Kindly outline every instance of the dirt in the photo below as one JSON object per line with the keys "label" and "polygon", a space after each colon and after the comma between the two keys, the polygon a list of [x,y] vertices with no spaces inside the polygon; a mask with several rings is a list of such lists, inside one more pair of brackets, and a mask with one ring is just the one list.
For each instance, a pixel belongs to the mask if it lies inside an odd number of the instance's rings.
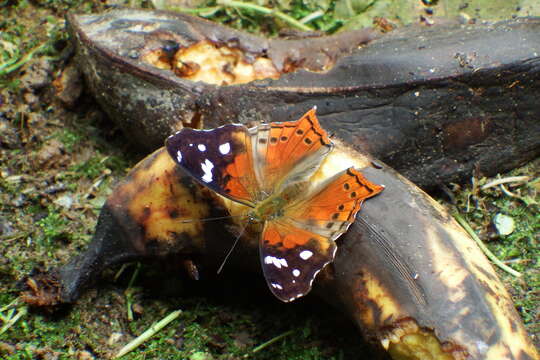
{"label": "dirt", "polygon": [[[81,250],[90,240],[100,207],[114,186],[136,162],[146,155],[137,152],[108,119],[84,88],[76,70],[70,63],[69,46],[60,30],[50,31],[53,25],[61,29],[65,8],[74,4],[47,2],[41,5],[3,1],[9,7],[1,10],[5,17],[0,23],[0,28],[21,38],[19,46],[24,47],[30,42],[50,42],[51,50],[35,57],[19,69],[2,78],[0,84],[0,262],[0,308],[17,298],[23,277],[34,270],[54,267],[67,261]],[[245,355],[248,348],[277,336],[292,328],[296,332],[283,343],[267,350],[256,359],[274,358],[287,353],[291,359],[340,358],[354,358],[362,348],[348,345],[357,342],[357,331],[329,309],[312,304],[308,299],[286,309],[270,300],[262,304],[254,303],[241,290],[231,295],[227,283],[220,289],[204,289],[204,283],[198,285],[176,279],[174,273],[166,276],[154,273],[151,267],[143,267],[143,272],[137,280],[133,293],[125,292],[133,271],[128,268],[116,280],[117,268],[104,275],[104,281],[88,292],[74,305],[52,313],[32,311],[0,337],[0,356],[7,359],[94,359],[109,358],[127,342],[174,309],[182,308],[184,313],[181,319],[144,347],[147,358],[191,357],[198,353],[209,354],[210,358],[237,359]],[[135,320],[131,323],[126,317],[127,300],[135,302]],[[102,10],[104,5],[81,4],[79,9]],[[540,330],[534,323],[529,328],[537,341]],[[137,352],[125,358],[145,358]]]}

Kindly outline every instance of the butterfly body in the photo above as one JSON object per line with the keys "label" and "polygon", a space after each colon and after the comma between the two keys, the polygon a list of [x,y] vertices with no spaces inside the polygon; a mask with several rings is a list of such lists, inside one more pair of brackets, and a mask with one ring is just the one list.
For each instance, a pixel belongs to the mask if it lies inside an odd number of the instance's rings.
{"label": "butterfly body", "polygon": [[254,209],[249,214],[250,218],[260,222],[264,221],[273,220],[284,216],[287,204],[289,204],[301,194],[301,185],[306,183],[296,183],[288,187],[278,194],[273,194],[258,203]]}
{"label": "butterfly body", "polygon": [[335,240],[344,233],[354,220],[363,200],[382,191],[383,187],[370,182],[352,167],[344,170],[313,186],[310,180],[334,145],[319,124],[313,108],[298,121],[264,124],[249,129],[241,125],[227,125],[211,130],[183,129],[166,140],[167,151],[184,170],[200,183],[219,194],[249,207],[246,214],[250,222],[263,224],[260,245],[260,260],[269,289],[282,301],[291,301],[309,292],[313,281],[318,272],[334,258],[336,249]]}

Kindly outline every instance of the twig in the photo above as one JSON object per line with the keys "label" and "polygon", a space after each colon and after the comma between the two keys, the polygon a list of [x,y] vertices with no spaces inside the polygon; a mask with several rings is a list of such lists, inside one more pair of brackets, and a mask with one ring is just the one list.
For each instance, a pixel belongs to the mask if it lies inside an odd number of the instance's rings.
{"label": "twig", "polygon": [[30,232],[21,232],[13,234],[5,235],[0,236],[0,241],[4,242],[5,241],[9,241],[18,240],[18,239],[27,237],[32,233]]}
{"label": "twig", "polygon": [[521,198],[518,195],[512,192],[507,189],[506,188],[503,184],[499,184],[499,186],[502,192],[506,195],[510,197],[519,198]]}
{"label": "twig", "polygon": [[181,310],[176,310],[171,313],[167,316],[158,322],[154,324],[147,330],[126,345],[116,354],[114,358],[119,358],[125,355],[139,346],[150,338],[171,322],[177,318],[182,312]]}
{"label": "twig", "polygon": [[278,10],[272,9],[257,5],[234,0],[219,0],[216,2],[220,5],[255,11],[267,15],[272,15],[282,20],[287,23],[293,27],[303,31],[313,31],[312,28],[304,24],[293,18]]}
{"label": "twig", "polygon": [[487,257],[496,265],[503,270],[516,277],[521,277],[522,275],[521,273],[513,269],[506,265],[497,258],[486,246],[476,234],[467,222],[467,221],[462,218],[460,214],[456,210],[453,214],[454,217],[458,222],[467,232],[475,241]]}
{"label": "twig", "polygon": [[511,177],[508,177],[494,180],[490,182],[489,182],[481,187],[482,190],[499,185],[506,183],[517,182],[526,182],[531,179],[530,178],[529,176],[515,176]]}
{"label": "twig", "polygon": [[527,259],[515,258],[514,259],[504,260],[503,263],[508,264],[514,263],[519,264],[525,264],[530,263],[534,260],[530,259]]}

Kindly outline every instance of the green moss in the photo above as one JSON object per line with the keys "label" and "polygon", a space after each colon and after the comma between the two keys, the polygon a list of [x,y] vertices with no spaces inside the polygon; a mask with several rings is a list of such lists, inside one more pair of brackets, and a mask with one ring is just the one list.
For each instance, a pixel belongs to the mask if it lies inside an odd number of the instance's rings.
{"label": "green moss", "polygon": [[42,233],[38,240],[38,244],[42,246],[48,247],[55,242],[60,239],[68,241],[69,235],[66,230],[67,230],[68,221],[58,210],[51,206],[49,206],[48,215],[35,223],[41,229]]}
{"label": "green moss", "polygon": [[[475,185],[469,185],[460,190],[457,202],[460,211],[467,219],[489,248],[497,257],[522,274],[522,278],[516,278],[505,272],[498,271],[504,282],[509,285],[517,309],[524,321],[526,326],[531,332],[536,333],[540,331],[537,320],[540,315],[538,292],[540,291],[540,240],[538,236],[540,232],[540,193],[535,177],[540,166],[540,160],[504,175],[504,177],[517,176],[529,176],[530,180],[526,183],[505,185],[505,189],[509,188],[514,196],[509,195],[499,187],[492,187],[482,190],[481,186],[487,183],[488,179],[478,179]],[[514,219],[515,229],[510,235],[498,235],[492,219],[499,213],[507,215]]]}
{"label": "green moss", "polygon": [[[366,352],[360,345],[358,331],[351,324],[335,319],[336,310],[306,301],[295,304],[278,304],[270,297],[256,300],[243,297],[241,292],[223,301],[221,294],[199,294],[172,275],[171,283],[156,290],[150,286],[163,276],[146,266],[132,300],[145,310],[131,322],[126,319],[126,281],[115,282],[108,273],[95,289],[87,291],[74,305],[52,314],[32,311],[0,337],[0,341],[17,347],[13,353],[0,353],[0,358],[7,360],[45,358],[48,353],[63,359],[75,359],[79,351],[89,351],[97,359],[109,358],[131,339],[173,310],[182,309],[184,314],[124,359],[175,359],[209,355],[216,359],[228,360],[246,358],[257,360],[292,359],[353,359]],[[107,123],[97,124],[91,113],[98,105],[84,103],[71,113],[57,110],[58,105],[44,95],[39,113],[44,121],[28,126],[28,117],[34,110],[25,107],[19,80],[15,69],[1,79],[2,95],[13,101],[2,108],[5,118],[27,141],[16,149],[1,149],[0,170],[15,176],[24,176],[21,182],[11,182],[0,176],[0,218],[9,222],[13,232],[0,235],[0,307],[12,302],[19,295],[18,282],[34,268],[50,268],[66,262],[83,248],[92,235],[99,203],[111,189],[113,180],[123,179],[126,168],[137,160],[125,155],[131,152],[121,140],[113,143]],[[531,333],[538,334],[538,294],[540,287],[538,264],[540,251],[537,237],[540,229],[537,187],[533,182],[511,190],[522,198],[510,198],[497,189],[479,191],[477,187],[467,186],[458,192],[458,206],[496,254],[525,275],[522,280],[500,273],[512,292],[516,306]],[[68,7],[82,13],[100,9],[98,2],[49,0],[42,2],[0,0],[0,64],[14,64],[36,46],[46,44],[36,56],[58,59],[67,35],[61,26],[64,12]],[[298,19],[320,10],[325,14],[308,24],[317,30],[334,31],[358,15],[368,24],[373,20],[363,14],[384,8],[388,2],[379,0],[347,19],[335,19],[334,14],[336,3],[331,1],[294,1],[261,2],[268,7],[273,6]],[[212,13],[212,18],[231,26],[257,32],[275,34],[285,25],[274,18],[225,7]],[[70,161],[57,167],[36,170],[30,158],[44,140],[58,138],[64,146]],[[489,236],[492,218],[498,211],[513,217],[517,226],[511,235],[493,238]],[[291,330],[291,334],[255,354],[251,354],[252,349]],[[61,195],[71,196],[76,204],[67,210],[54,202]],[[537,163],[515,171],[513,175],[536,175],[539,167]],[[44,192],[49,185],[63,183],[66,189],[57,194]],[[64,65],[63,61],[54,61],[55,77]],[[124,334],[117,342],[109,341],[113,332]],[[21,206],[16,200],[25,191],[25,198]],[[95,189],[91,186],[99,179],[104,181]],[[203,6],[216,5],[207,1]]]}

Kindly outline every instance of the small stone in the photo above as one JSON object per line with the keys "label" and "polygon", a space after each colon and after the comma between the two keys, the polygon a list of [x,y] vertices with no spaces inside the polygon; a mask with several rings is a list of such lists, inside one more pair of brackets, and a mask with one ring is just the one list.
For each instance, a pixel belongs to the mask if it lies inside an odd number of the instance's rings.
{"label": "small stone", "polygon": [[45,167],[59,166],[62,162],[62,159],[65,154],[65,150],[63,144],[59,140],[55,139],[51,139],[45,143],[37,153],[35,157],[35,161],[38,166]]}
{"label": "small stone", "polygon": [[26,195],[19,193],[11,202],[12,205],[19,208],[24,206],[26,203],[27,198]]}
{"label": "small stone", "polygon": [[8,236],[14,233],[13,224],[8,220],[2,217],[0,217],[0,235],[4,236]]}
{"label": "small stone", "polygon": [[515,227],[515,223],[513,218],[507,215],[500,213],[498,213],[493,219],[493,223],[499,235],[501,235],[505,236],[510,234],[514,231]]}
{"label": "small stone", "polygon": [[18,131],[12,124],[7,121],[0,119],[0,146],[10,149],[15,149],[21,147],[21,140]]}

